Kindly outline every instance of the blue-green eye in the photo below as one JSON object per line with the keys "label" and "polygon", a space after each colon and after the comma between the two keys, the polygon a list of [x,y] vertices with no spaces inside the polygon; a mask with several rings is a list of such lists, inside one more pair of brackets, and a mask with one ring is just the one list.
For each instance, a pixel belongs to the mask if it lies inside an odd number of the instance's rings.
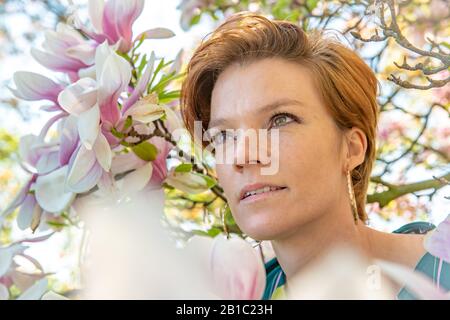
{"label": "blue-green eye", "polygon": [[226,130],[222,130],[212,137],[212,141],[215,146],[220,145],[227,142],[228,140],[233,138],[233,137],[232,133]]}
{"label": "blue-green eye", "polygon": [[283,126],[294,121],[296,121],[296,117],[294,115],[287,113],[277,113],[279,114],[275,114],[271,119],[272,128],[273,127],[278,127]]}

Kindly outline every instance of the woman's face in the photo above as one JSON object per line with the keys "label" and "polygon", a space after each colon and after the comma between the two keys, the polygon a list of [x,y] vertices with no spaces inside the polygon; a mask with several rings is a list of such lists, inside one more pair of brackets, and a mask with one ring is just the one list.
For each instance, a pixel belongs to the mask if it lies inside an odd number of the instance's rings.
{"label": "woman's face", "polygon": [[[263,175],[261,169],[270,165],[267,161],[262,163],[255,157],[250,160],[248,144],[233,149],[235,159],[245,159],[244,163],[231,163],[217,164],[217,173],[220,184],[223,188],[234,217],[241,230],[253,238],[260,240],[276,240],[290,235],[304,225],[326,213],[331,212],[346,190],[345,170],[343,164],[345,153],[342,142],[342,134],[327,111],[314,84],[308,69],[296,63],[278,58],[265,58],[243,66],[234,64],[225,69],[218,78],[212,93],[210,126],[220,130],[231,129],[278,129],[278,145],[271,140],[269,154],[275,154],[274,148],[278,148],[279,156],[274,156],[270,161],[278,161],[278,170],[272,175]],[[285,188],[280,190],[268,192],[241,199],[241,191],[244,186],[258,183],[272,185]],[[268,109],[263,106],[282,100],[290,102],[274,106]]]}

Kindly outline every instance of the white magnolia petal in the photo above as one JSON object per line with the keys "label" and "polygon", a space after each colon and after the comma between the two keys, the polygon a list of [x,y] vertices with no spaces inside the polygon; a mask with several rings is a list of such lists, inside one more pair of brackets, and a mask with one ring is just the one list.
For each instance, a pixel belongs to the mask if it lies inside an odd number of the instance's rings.
{"label": "white magnolia petal", "polygon": [[151,161],[143,166],[128,174],[123,178],[121,184],[120,188],[123,193],[131,194],[138,191],[142,190],[146,186],[150,180],[152,175],[153,167]]}
{"label": "white magnolia petal", "polygon": [[[178,129],[184,129],[184,126],[180,116],[178,115],[180,111],[175,111],[169,106],[165,106],[164,112],[165,110],[166,118],[165,122],[167,129],[171,132],[173,132]],[[180,134],[177,141],[181,138]]]}
{"label": "white magnolia petal", "polygon": [[103,66],[107,58],[114,52],[108,44],[106,40],[96,48],[95,59],[96,75],[96,79],[99,80],[103,69]]}
{"label": "white magnolia petal", "polygon": [[29,288],[18,297],[18,300],[39,300],[47,290],[48,282],[47,278],[43,278],[43,279],[38,280],[34,285]]}
{"label": "white magnolia petal", "polygon": [[30,194],[29,194],[22,205],[18,214],[17,221],[18,227],[22,230],[24,230],[28,228],[32,225],[33,218],[39,216],[42,211],[41,207],[38,204],[34,195]]}
{"label": "white magnolia petal", "polygon": [[11,251],[9,247],[5,247],[7,248],[0,248],[0,277],[1,277],[7,272],[11,265],[13,256]]}
{"label": "white magnolia petal", "polygon": [[7,287],[0,283],[0,301],[3,300],[8,300],[9,298],[9,291]]}
{"label": "white magnolia petal", "polygon": [[89,0],[88,7],[89,16],[95,31],[98,33],[102,33],[103,31],[103,26],[102,28],[103,20],[104,4],[104,0]]}
{"label": "white magnolia petal", "polygon": [[168,72],[169,74],[175,72],[173,73],[177,74],[181,71],[183,54],[183,49],[180,49],[170,68]]}
{"label": "white magnolia petal", "polygon": [[22,162],[24,162],[29,166],[34,167],[36,159],[33,156],[33,146],[39,143],[39,137],[37,136],[32,134],[28,134],[28,135],[21,136],[19,142],[19,156]]}
{"label": "white magnolia petal", "polygon": [[99,134],[100,128],[100,110],[97,104],[95,106],[88,110],[80,114],[78,121],[78,130],[81,141],[85,147],[89,150],[91,150]]}
{"label": "white magnolia petal", "polygon": [[111,167],[112,159],[112,153],[111,148],[105,136],[101,133],[100,133],[97,138],[94,145],[93,149],[95,153],[96,157],[97,160],[102,167],[105,171],[109,171]]}
{"label": "white magnolia petal", "polygon": [[111,99],[111,96],[115,96],[119,94],[124,91],[127,87],[130,81],[131,77],[131,67],[128,61],[121,57],[117,53],[113,52],[106,59],[102,67],[101,73],[99,78],[97,78],[99,85],[99,102],[101,105],[103,101],[107,101]]}
{"label": "white magnolia petal", "polygon": [[56,32],[66,40],[66,41],[72,45],[82,43],[85,41],[81,34],[71,26],[66,23],[61,23],[61,22],[56,25]]}
{"label": "white magnolia petal", "polygon": [[175,36],[175,33],[171,30],[166,28],[162,28],[158,27],[160,28],[153,28],[145,31],[140,34],[136,37],[136,40],[140,40],[143,36],[147,39],[166,39]]}
{"label": "white magnolia petal", "polygon": [[60,166],[59,157],[59,152],[60,151],[56,150],[55,151],[49,152],[42,155],[39,159],[36,165],[36,167],[37,173],[41,175],[46,174],[54,170]]}
{"label": "white magnolia petal", "polygon": [[85,65],[90,65],[94,64],[95,60],[95,49],[96,49],[93,45],[85,43],[74,46],[73,46],[65,50],[65,54],[70,57],[82,61]]}
{"label": "white magnolia petal", "polygon": [[450,263],[450,213],[436,228],[430,232],[428,232],[423,242],[426,250],[433,255],[442,259],[448,263]]}
{"label": "white magnolia petal", "polygon": [[20,72],[15,72],[13,77],[17,89],[11,89],[11,90],[17,98],[30,101],[45,99],[54,101],[58,94],[62,90],[62,86],[61,86],[50,79],[42,75],[36,73],[23,71],[18,71]]}
{"label": "white magnolia petal", "polygon": [[[22,293],[32,286],[38,281],[44,277],[46,277],[45,276],[44,272],[43,274],[41,268],[37,268],[37,265],[36,267],[37,269],[41,271],[41,272],[32,273],[28,273],[17,270],[11,274],[11,277],[14,284]],[[38,261],[29,261],[34,264],[34,263]],[[30,258],[30,255],[25,258]],[[39,267],[43,267],[41,266],[39,265]],[[35,260],[34,257],[33,260]]]}
{"label": "white magnolia petal", "polygon": [[134,105],[145,92],[151,77],[153,73],[154,68],[154,64],[156,57],[154,51],[152,51],[151,55],[146,68],[143,74],[138,81],[138,82],[133,92],[129,98],[125,101],[123,107],[122,112],[126,112],[132,105]]}
{"label": "white magnolia petal", "polygon": [[97,101],[97,92],[96,83],[94,79],[88,78],[83,78],[65,88],[58,96],[58,102],[62,108],[66,111],[71,114],[79,115],[93,107]]}
{"label": "white magnolia petal", "polygon": [[35,193],[36,199],[40,206],[45,210],[52,213],[60,213],[68,207],[75,197],[75,193],[65,191],[65,181],[67,174],[67,166],[64,166],[46,175],[40,176],[37,178],[35,186]]}
{"label": "white magnolia petal", "polygon": [[61,55],[54,54],[34,48],[31,48],[30,52],[34,59],[42,65],[47,68],[53,70],[63,72],[76,71],[82,67],[86,67],[85,64],[80,61],[72,59],[72,58]]}
{"label": "white magnolia petal", "polygon": [[18,244],[14,244],[7,247],[0,248],[0,277],[2,277],[10,268],[13,261],[13,257],[18,253],[22,252],[29,247]]}
{"label": "white magnolia petal", "polygon": [[69,172],[67,176],[66,183],[66,189],[74,192],[79,193],[88,191],[95,186],[101,177],[103,170],[97,161],[94,151],[86,149],[82,144],[81,146],[74,154],[71,159],[69,163]]}
{"label": "white magnolia petal", "polygon": [[255,249],[245,240],[236,235],[232,234],[229,239],[221,234],[215,237],[210,257],[211,265],[211,271],[218,295],[224,299],[261,299],[265,286],[265,270],[263,262]]}
{"label": "white magnolia petal", "polygon": [[111,196],[116,194],[118,191],[117,185],[114,178],[113,179],[113,174],[110,172],[103,172],[103,174],[97,185],[98,185],[99,189],[99,194],[100,194],[105,197]]}
{"label": "white magnolia petal", "polygon": [[59,156],[60,164],[64,165],[68,163],[73,153],[76,149],[78,144],[79,138],[77,123],[78,123],[78,118],[73,115],[69,115],[64,121],[60,135],[60,145]]}
{"label": "white magnolia petal", "polygon": [[91,66],[86,68],[83,68],[79,69],[78,74],[79,78],[90,78],[95,80],[96,78],[96,66],[94,65]]}
{"label": "white magnolia petal", "polygon": [[142,99],[136,103],[125,113],[124,117],[127,117],[128,115],[132,116],[133,120],[139,121],[143,123],[150,123],[156,120],[161,118],[165,113],[165,109],[162,105],[147,103],[146,99]]}
{"label": "white magnolia petal", "polygon": [[72,156],[69,163],[69,171],[67,177],[67,182],[68,186],[77,184],[81,180],[82,180],[95,164],[96,160],[95,153],[87,149],[82,144],[78,149]]}
{"label": "white magnolia petal", "polygon": [[204,178],[194,173],[190,172],[176,172],[173,170],[171,170],[166,179],[165,178],[165,182],[177,189],[178,189],[187,193],[194,194],[200,193],[206,191],[208,187],[206,182]]}
{"label": "white magnolia petal", "polygon": [[143,166],[146,162],[146,161],[140,158],[133,152],[128,152],[130,153],[126,153],[115,155],[113,158],[111,167],[111,171],[114,175],[122,173],[127,171],[136,169]]}

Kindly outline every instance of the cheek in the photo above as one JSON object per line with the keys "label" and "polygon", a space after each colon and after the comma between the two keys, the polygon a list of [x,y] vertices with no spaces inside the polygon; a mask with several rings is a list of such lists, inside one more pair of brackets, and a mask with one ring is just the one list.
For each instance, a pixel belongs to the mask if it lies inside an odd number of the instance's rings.
{"label": "cheek", "polygon": [[[340,174],[336,147],[326,135],[302,134],[298,133],[287,137],[280,137],[279,150],[280,157],[279,164],[280,172],[286,180],[286,182],[296,189],[303,189],[304,192],[321,189],[326,185],[335,185],[331,183],[335,172],[337,177]],[[317,139],[311,137],[321,137]]]}
{"label": "cheek", "polygon": [[232,165],[222,164],[216,164],[216,172],[219,184],[224,190],[227,195],[229,193],[228,192],[232,190],[233,186],[232,167]]}

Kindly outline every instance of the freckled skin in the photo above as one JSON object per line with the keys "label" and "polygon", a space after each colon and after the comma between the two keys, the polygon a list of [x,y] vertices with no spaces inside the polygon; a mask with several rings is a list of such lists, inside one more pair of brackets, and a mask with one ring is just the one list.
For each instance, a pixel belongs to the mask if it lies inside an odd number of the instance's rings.
{"label": "freckled skin", "polygon": [[[308,69],[296,63],[277,58],[267,58],[242,66],[236,63],[226,68],[219,76],[212,93],[211,106],[211,120],[218,118],[230,119],[229,124],[221,126],[221,130],[228,128],[257,129],[266,127],[272,114],[257,112],[260,107],[277,99],[288,98],[302,101],[304,105],[288,105],[280,107],[277,111],[290,113],[300,118],[300,123],[292,121],[279,127],[279,169],[275,175],[261,175],[261,164],[217,164],[217,172],[219,181],[227,197],[232,212],[237,223],[244,232],[253,238],[261,240],[271,240],[286,237],[308,223],[328,213],[347,197],[344,163],[343,159],[346,153],[342,139],[343,133],[337,127],[320,98],[320,94]],[[244,185],[257,182],[266,182],[288,187],[276,196],[248,205],[239,202],[239,192]],[[249,151],[238,149],[236,153]]]}

